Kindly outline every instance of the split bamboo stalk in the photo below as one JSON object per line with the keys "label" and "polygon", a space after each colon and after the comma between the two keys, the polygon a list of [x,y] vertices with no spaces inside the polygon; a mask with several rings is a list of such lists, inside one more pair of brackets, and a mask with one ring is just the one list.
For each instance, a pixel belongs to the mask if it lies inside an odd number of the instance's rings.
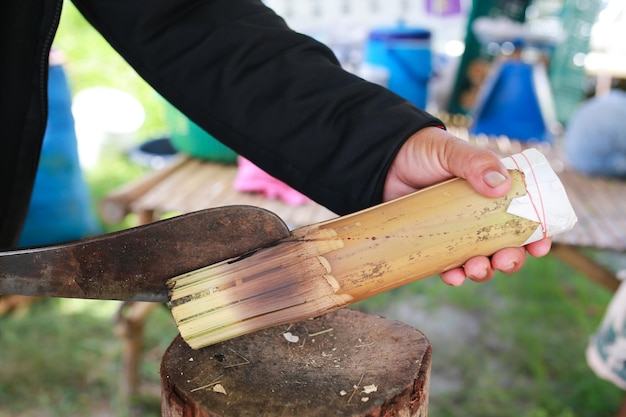
{"label": "split bamboo stalk", "polygon": [[[523,170],[515,166],[528,159],[527,153],[522,159],[511,159],[513,184],[508,194],[502,198],[492,199],[478,195],[465,180],[456,178],[387,203],[349,215],[297,229],[288,237],[271,246],[176,277],[169,281],[171,310],[181,335],[192,348],[199,348],[261,329],[321,315],[402,285],[458,267],[472,257],[480,255],[488,256],[505,247],[518,247],[549,234],[548,223],[559,224],[551,231],[558,232],[572,228],[575,217],[558,179],[550,169],[549,196],[531,195],[537,184],[533,168]],[[546,218],[546,204],[555,199],[566,205],[565,210],[559,209],[556,222]],[[513,206],[517,214],[508,213]]]}

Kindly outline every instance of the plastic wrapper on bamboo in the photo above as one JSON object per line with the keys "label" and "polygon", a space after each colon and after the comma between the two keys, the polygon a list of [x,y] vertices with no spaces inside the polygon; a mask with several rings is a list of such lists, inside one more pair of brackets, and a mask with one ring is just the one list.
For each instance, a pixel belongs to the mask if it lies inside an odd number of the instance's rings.
{"label": "plastic wrapper on bamboo", "polygon": [[513,178],[513,185],[506,196],[496,199],[483,197],[473,190],[467,181],[456,178],[389,202],[359,212],[295,230],[290,236],[270,246],[169,280],[171,311],[182,336],[192,348],[199,348],[268,327],[319,316],[380,293],[461,266],[470,258],[481,255],[489,256],[501,248],[522,246],[531,242],[569,230],[577,220],[563,186],[544,156],[534,148],[503,159]]}

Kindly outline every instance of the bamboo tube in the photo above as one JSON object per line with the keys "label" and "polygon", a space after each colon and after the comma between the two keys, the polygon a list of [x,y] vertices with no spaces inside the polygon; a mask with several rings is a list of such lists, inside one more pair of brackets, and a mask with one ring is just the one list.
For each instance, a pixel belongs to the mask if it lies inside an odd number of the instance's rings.
{"label": "bamboo tube", "polygon": [[[529,171],[514,167],[530,157],[526,154],[510,163],[513,185],[507,195],[498,199],[491,199],[478,195],[465,180],[456,178],[390,202],[352,214],[295,230],[291,236],[265,248],[173,278],[167,283],[170,290],[170,308],[182,336],[192,348],[199,348],[264,328],[318,316],[380,293],[462,265],[469,258],[480,255],[490,255],[502,248],[520,246],[549,234],[571,228],[575,219],[564,191],[558,192],[558,179],[550,169],[549,196],[542,196],[534,170],[545,171],[545,159]],[[556,198],[566,209],[558,208],[556,222],[546,218],[546,205]],[[508,213],[512,206],[516,214]]]}

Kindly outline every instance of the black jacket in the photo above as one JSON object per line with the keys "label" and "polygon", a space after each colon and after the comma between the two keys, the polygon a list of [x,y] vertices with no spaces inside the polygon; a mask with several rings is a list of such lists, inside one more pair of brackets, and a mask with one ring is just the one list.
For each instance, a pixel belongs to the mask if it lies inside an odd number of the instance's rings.
{"label": "black jacket", "polygon": [[[269,173],[282,180],[341,215],[380,203],[386,171],[399,147],[415,131],[426,126],[442,126],[441,122],[385,89],[364,81],[342,69],[329,49],[310,38],[290,30],[284,21],[258,0],[74,0],[75,4],[88,20],[147,82],[191,119],[240,154],[248,158]],[[60,15],[62,0],[2,0],[0,7],[0,39],[3,57],[0,78],[0,247],[14,246],[25,216],[35,174],[46,121],[47,58]]]}

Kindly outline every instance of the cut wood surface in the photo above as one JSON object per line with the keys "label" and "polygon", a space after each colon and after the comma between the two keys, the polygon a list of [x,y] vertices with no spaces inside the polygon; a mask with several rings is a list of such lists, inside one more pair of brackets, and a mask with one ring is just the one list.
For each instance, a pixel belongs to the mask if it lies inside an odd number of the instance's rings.
{"label": "cut wood surface", "polygon": [[162,414],[166,417],[244,417],[297,416],[302,417],[355,416],[394,416],[421,417],[427,415],[429,381],[431,361],[431,347],[425,336],[417,330],[402,323],[348,309],[343,309],[322,317],[260,331],[194,351],[178,336],[164,354],[161,369],[162,391]]}

